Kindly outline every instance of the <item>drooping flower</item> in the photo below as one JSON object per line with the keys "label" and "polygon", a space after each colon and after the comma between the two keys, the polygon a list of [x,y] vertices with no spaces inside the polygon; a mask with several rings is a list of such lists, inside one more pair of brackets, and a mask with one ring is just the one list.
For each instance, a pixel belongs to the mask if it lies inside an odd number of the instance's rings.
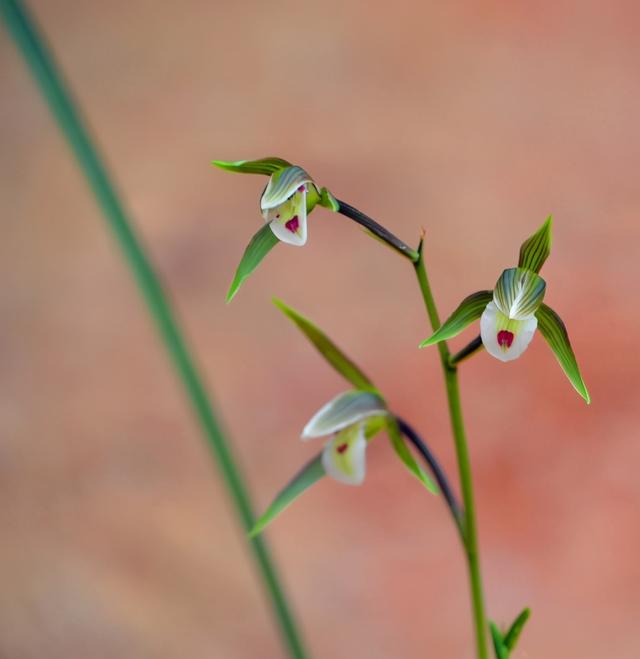
{"label": "drooping flower", "polygon": [[376,393],[359,391],[349,391],[338,396],[328,403],[315,414],[305,427],[302,434],[304,440],[332,435],[332,439],[325,445],[322,454],[322,464],[327,474],[343,484],[360,485],[364,480],[366,471],[367,421],[376,418],[385,417],[388,413],[384,402]]}
{"label": "drooping flower", "polygon": [[534,336],[538,323],[536,313],[542,302],[546,286],[544,280],[532,271],[521,268],[513,268],[504,271],[499,279],[493,292],[493,298],[487,305],[481,316],[480,323],[482,341],[485,348],[491,355],[502,361],[510,361],[519,357],[526,349]]}
{"label": "drooping flower", "polygon": [[273,173],[262,195],[260,204],[264,219],[274,234],[280,241],[297,246],[303,246],[307,240],[307,198],[310,190],[315,197],[319,196],[316,186],[310,176],[301,168],[297,166],[291,166]]}
{"label": "drooping flower", "polygon": [[265,224],[253,237],[246,248],[227,294],[227,301],[231,301],[244,281],[255,269],[276,244],[282,242],[296,246],[304,246],[307,240],[307,217],[318,204],[335,212],[340,208],[339,203],[326,188],[318,188],[309,174],[302,168],[279,158],[272,157],[251,161],[247,160],[231,162],[215,160],[213,164],[225,170],[238,173],[260,174],[269,176],[269,181],[261,197],[260,206]]}

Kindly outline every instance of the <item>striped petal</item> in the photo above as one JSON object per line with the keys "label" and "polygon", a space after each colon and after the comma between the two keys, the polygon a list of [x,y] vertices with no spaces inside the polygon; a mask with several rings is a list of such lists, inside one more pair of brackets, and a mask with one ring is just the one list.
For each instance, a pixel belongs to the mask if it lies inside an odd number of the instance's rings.
{"label": "striped petal", "polygon": [[307,193],[306,184],[302,184],[291,196],[278,206],[264,210],[264,218],[277,238],[283,242],[297,246],[303,246],[307,240]]}
{"label": "striped petal", "polygon": [[291,166],[276,172],[271,176],[268,184],[263,193],[261,200],[261,211],[265,211],[279,206],[292,196],[294,192],[306,184],[313,184],[313,180],[305,170],[298,166]]}
{"label": "striped petal", "polygon": [[376,416],[382,416],[387,414],[385,403],[380,396],[371,392],[357,391],[348,391],[338,396],[321,408],[312,418],[305,427],[302,434],[302,439],[307,439],[329,435],[365,419]]}
{"label": "striped petal", "polygon": [[532,339],[538,324],[537,318],[533,316],[520,320],[510,318],[501,312],[493,300],[487,306],[481,317],[480,323],[482,343],[489,354],[504,362],[516,359],[525,351]]}
{"label": "striped petal", "polygon": [[536,312],[543,300],[546,286],[545,281],[534,272],[523,268],[512,268],[504,271],[498,281],[494,290],[493,301],[498,310],[510,319],[517,320],[524,320],[529,318]]}
{"label": "striped petal", "polygon": [[352,485],[360,485],[364,480],[366,468],[365,463],[365,456],[367,443],[363,422],[348,427],[337,434],[325,447],[322,454],[322,464],[327,474],[342,483]]}

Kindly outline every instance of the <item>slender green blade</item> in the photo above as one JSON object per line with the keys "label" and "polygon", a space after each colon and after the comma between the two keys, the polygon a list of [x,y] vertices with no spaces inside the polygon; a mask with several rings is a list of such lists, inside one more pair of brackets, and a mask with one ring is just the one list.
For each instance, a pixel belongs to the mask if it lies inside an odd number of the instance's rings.
{"label": "slender green blade", "polygon": [[370,391],[376,389],[369,378],[316,326],[309,320],[288,306],[280,300],[274,298],[273,302],[287,317],[291,319],[314,345],[323,356],[337,371],[357,388]]}
{"label": "slender green blade", "polygon": [[479,291],[465,298],[458,307],[436,332],[430,337],[422,342],[419,347],[422,348],[454,337],[459,334],[470,324],[481,316],[488,303],[493,299],[493,295],[492,291]]}
{"label": "slender green blade", "polygon": [[531,614],[530,608],[525,608],[518,616],[505,635],[503,641],[505,646],[509,651],[513,651],[525,625]]}
{"label": "slender green blade", "polygon": [[264,225],[253,237],[246,248],[228,292],[226,299],[227,303],[233,299],[243,282],[256,268],[269,252],[279,241],[268,225]]}
{"label": "slender green blade", "polygon": [[493,642],[496,658],[497,659],[509,659],[509,652],[504,643],[503,638],[498,628],[494,622],[490,621],[489,625]]}
{"label": "slender green blade", "polygon": [[520,249],[518,267],[534,271],[537,274],[548,257],[550,253],[552,241],[552,216],[550,215],[538,230],[523,243]]}
{"label": "slender green blade", "polygon": [[[236,513],[243,527],[249,528],[254,520],[250,499],[237,463],[217,415],[214,411],[198,367],[185,341],[170,303],[142,245],[136,231],[117,194],[99,152],[86,127],[80,110],[66,86],[55,59],[37,25],[25,5],[18,0],[0,0],[0,15],[26,62],[70,146],[139,286],[157,329],[160,334],[218,466]],[[293,659],[304,659],[307,655],[266,544],[258,538],[249,544],[259,570],[289,655]]]}
{"label": "slender green blade", "polygon": [[542,304],[536,313],[539,330],[553,351],[560,365],[575,389],[589,405],[591,399],[579,369],[564,323],[555,311],[545,304]]}
{"label": "slender green blade", "polygon": [[245,160],[230,162],[217,160],[213,160],[212,164],[224,170],[239,173],[244,173],[270,175],[284,168],[292,166],[288,161],[275,157],[270,157],[256,160]]}
{"label": "slender green blade", "polygon": [[319,480],[326,474],[322,462],[322,454],[319,454],[303,467],[300,471],[277,496],[262,516],[256,522],[254,526],[249,533],[249,537],[254,537],[263,531],[266,526],[271,522],[286,508],[305,491]]}
{"label": "slender green blade", "polygon": [[439,490],[437,486],[430,477],[418,464],[402,437],[395,418],[389,417],[387,420],[387,431],[393,448],[398,457],[411,473],[414,476],[424,485],[427,490],[434,494],[438,494]]}

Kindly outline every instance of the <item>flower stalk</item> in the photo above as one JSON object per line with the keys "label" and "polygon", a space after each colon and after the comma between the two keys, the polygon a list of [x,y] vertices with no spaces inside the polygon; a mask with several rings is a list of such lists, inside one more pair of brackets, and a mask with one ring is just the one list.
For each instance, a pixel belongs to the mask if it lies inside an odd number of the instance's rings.
{"label": "flower stalk", "polygon": [[[438,348],[445,381],[450,418],[458,464],[459,476],[464,508],[464,528],[463,541],[469,575],[475,634],[477,659],[488,659],[487,642],[487,628],[479,555],[472,474],[460,399],[457,372],[457,367],[451,363],[450,353],[446,341],[438,342]],[[418,248],[419,259],[413,264],[429,320],[434,332],[440,327],[440,319],[428,278],[424,262],[423,239]]]}
{"label": "flower stalk", "polygon": [[[132,224],[126,213],[82,118],[78,107],[67,90],[54,59],[30,14],[19,0],[0,0],[0,15],[26,62],[72,150],[135,279],[191,406],[218,466],[238,519],[246,532],[253,527],[254,519],[250,498],[237,464],[212,406],[202,378],[183,336],[174,313]],[[274,616],[289,654],[294,659],[305,659],[307,655],[266,544],[261,538],[254,538],[249,545],[270,600]]]}

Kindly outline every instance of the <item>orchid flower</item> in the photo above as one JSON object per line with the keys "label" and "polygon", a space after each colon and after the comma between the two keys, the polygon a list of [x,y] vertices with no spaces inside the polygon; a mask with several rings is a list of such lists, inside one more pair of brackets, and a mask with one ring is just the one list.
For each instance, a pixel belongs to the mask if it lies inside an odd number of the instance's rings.
{"label": "orchid flower", "polygon": [[500,277],[493,291],[480,291],[467,297],[433,335],[421,343],[420,348],[455,337],[476,319],[480,318],[480,333],[482,344],[490,355],[504,362],[511,361],[521,356],[530,343],[537,329],[548,343],[569,380],[580,395],[589,403],[590,397],[581,375],[565,326],[559,315],[543,302],[547,283],[537,274],[551,251],[551,216],[538,230],[521,245],[518,267],[505,270]]}
{"label": "orchid flower", "polygon": [[307,243],[307,218],[317,204],[336,212],[340,205],[326,188],[318,188],[310,175],[302,168],[279,158],[265,158],[261,160],[228,162],[215,160],[213,164],[228,171],[242,173],[261,174],[269,176],[269,180],[260,200],[260,209],[266,225],[254,235],[246,249],[227,295],[227,302],[232,299],[243,282],[253,271],[273,247],[279,242],[301,247]]}
{"label": "orchid flower", "polygon": [[297,166],[292,166],[280,170],[272,174],[261,198],[260,205],[264,219],[274,234],[280,241],[297,246],[303,246],[307,240],[307,196],[311,199],[319,196],[316,186],[310,176],[301,168]]}
{"label": "orchid flower", "polygon": [[332,435],[332,439],[326,444],[322,453],[322,464],[326,473],[343,484],[360,485],[364,480],[366,471],[365,458],[367,443],[367,419],[383,417],[388,414],[384,401],[376,393],[359,391],[349,391],[338,396],[321,408],[311,419],[305,427],[302,434],[302,440]]}

